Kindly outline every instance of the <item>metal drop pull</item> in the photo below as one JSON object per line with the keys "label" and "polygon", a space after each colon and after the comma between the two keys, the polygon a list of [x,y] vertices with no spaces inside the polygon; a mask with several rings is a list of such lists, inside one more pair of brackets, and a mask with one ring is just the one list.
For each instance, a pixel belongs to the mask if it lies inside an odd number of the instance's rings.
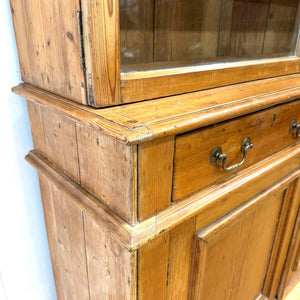
{"label": "metal drop pull", "polygon": [[227,172],[233,171],[243,165],[246,159],[247,154],[248,150],[252,148],[254,146],[252,145],[250,137],[245,137],[242,143],[240,151],[244,154],[243,155],[242,161],[238,163],[228,167],[226,167],[227,158],[227,154],[223,153],[222,154],[222,149],[223,148],[219,147],[214,148],[212,152],[211,151],[210,161],[212,164],[216,164],[223,160],[222,165],[223,170]]}
{"label": "metal drop pull", "polygon": [[300,124],[297,124],[297,121],[294,119],[291,123],[290,128],[290,132],[293,133],[296,129],[296,137],[299,138],[300,136]]}

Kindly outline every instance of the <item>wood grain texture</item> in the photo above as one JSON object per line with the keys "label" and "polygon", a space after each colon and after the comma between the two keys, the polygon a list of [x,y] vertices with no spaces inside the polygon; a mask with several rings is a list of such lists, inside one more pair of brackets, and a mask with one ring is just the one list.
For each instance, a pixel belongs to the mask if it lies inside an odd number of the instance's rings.
{"label": "wood grain texture", "polygon": [[79,174],[78,157],[75,122],[52,110],[28,102],[28,111],[29,113],[32,131],[32,135],[35,149],[52,162],[56,164],[65,172],[78,182],[79,182],[80,178]]}
{"label": "wood grain texture", "polygon": [[193,0],[188,2],[181,0],[170,1],[162,0],[155,2],[155,8],[154,61],[179,61],[184,60],[188,63],[189,60],[198,59],[198,61],[204,58],[216,57],[219,22],[220,8],[221,0],[207,1],[203,1]]}
{"label": "wood grain texture", "polygon": [[87,267],[89,279],[89,285],[91,286],[89,299],[94,300],[102,299],[117,300],[121,299],[128,300],[132,300],[136,299],[136,286],[137,256],[136,251],[130,252],[124,248],[112,238],[109,231],[98,224],[89,215],[84,215],[84,221],[85,241],[87,260]]}
{"label": "wood grain texture", "polygon": [[40,153],[45,155],[46,154],[45,145],[45,136],[44,132],[42,119],[41,114],[40,106],[35,104],[28,101],[27,102],[27,106],[30,122],[32,137],[35,151],[36,150]]}
{"label": "wood grain texture", "polygon": [[19,57],[22,80],[48,91],[58,94],[81,103],[86,103],[85,78],[80,64],[79,45],[79,39],[77,21],[77,13],[80,9],[80,2],[76,0],[74,1],[62,1],[22,0],[10,0]]}
{"label": "wood grain texture", "polygon": [[52,266],[56,289],[57,297],[59,300],[66,299],[65,288],[64,277],[63,271],[61,267],[60,262],[59,248],[57,236],[57,231],[55,215],[53,204],[53,196],[52,189],[51,185],[46,176],[39,174],[39,181],[42,198],[43,208],[45,221],[47,230],[47,234]]}
{"label": "wood grain texture", "polygon": [[214,300],[255,299],[260,293],[263,282],[274,235],[276,230],[277,220],[280,210],[282,202],[282,191],[280,192],[274,192],[270,195],[263,193],[212,224],[196,233],[193,249],[193,257],[191,275],[190,295],[191,299],[216,299]]}
{"label": "wood grain texture", "polygon": [[53,187],[53,206],[55,214],[56,225],[57,233],[58,249],[60,260],[59,264],[62,271],[64,284],[65,300],[70,299],[89,299],[89,291],[88,278],[86,266],[86,259],[83,226],[83,218],[81,209],[74,205],[72,199],[64,195],[55,187]]}
{"label": "wood grain texture", "polygon": [[297,13],[299,1],[295,0],[290,0],[282,2],[277,0],[271,0],[270,5],[266,30],[264,41],[263,50],[264,53],[287,53],[291,54],[294,52],[296,41],[295,30],[295,26],[298,26]]}
{"label": "wood grain texture", "polygon": [[170,231],[169,236],[169,276],[167,290],[167,300],[180,299],[188,299],[189,279],[190,275],[190,271],[192,248],[193,239],[195,231],[195,218],[191,218],[191,219],[187,221],[182,223]]}
{"label": "wood grain texture", "polygon": [[269,6],[269,0],[263,0],[259,1],[251,0],[249,1],[234,1],[233,5],[231,30],[230,43],[230,55],[234,57],[251,57],[259,56],[262,52],[265,35],[266,21],[268,16]]}
{"label": "wood grain texture", "polygon": [[300,71],[299,57],[287,57],[282,58],[259,60],[235,63],[211,64],[195,67],[184,67],[176,69],[166,69],[155,71],[128,73],[122,75],[121,92],[122,102],[125,103],[135,102],[147,99],[153,99],[173,95],[202,90],[204,89],[261,79],[297,73]]}
{"label": "wood grain texture", "polygon": [[276,235],[274,241],[269,263],[267,271],[263,288],[263,294],[268,296],[272,300],[276,297],[282,273],[291,237],[292,237],[293,230],[299,206],[299,179],[294,181],[285,192],[283,205],[281,211],[280,217],[278,223]]}
{"label": "wood grain texture", "polygon": [[56,164],[77,181],[79,182],[78,153],[76,141],[76,131],[75,122],[71,120],[64,118],[60,114],[46,108],[41,108],[41,116],[43,124],[44,135],[45,145],[45,153],[47,158],[52,162]]}
{"label": "wood grain texture", "polygon": [[300,103],[294,102],[267,110],[208,127],[179,136],[176,139],[174,166],[173,200],[175,201],[217,180],[232,176],[235,171],[231,172],[224,172],[222,168],[222,163],[214,165],[210,163],[210,155],[215,147],[221,147],[223,153],[226,153],[228,157],[226,167],[231,166],[241,161],[243,156],[240,150],[242,142],[245,137],[250,137],[254,147],[248,151],[247,158],[241,169],[245,168],[254,163],[298,141],[295,135],[289,132],[291,121],[295,119],[300,121]]}
{"label": "wood grain texture", "polygon": [[146,143],[144,143],[139,146],[138,163],[139,163],[138,170],[138,188],[139,186],[138,194],[138,210],[139,221],[142,221],[156,214],[160,211],[171,205],[172,180],[173,168],[174,142],[174,136],[159,139]]}
{"label": "wood grain texture", "polygon": [[126,64],[141,63],[145,63],[153,61],[154,23],[154,0],[142,0],[134,2],[128,1],[120,1],[120,41],[121,63],[121,70]]}
{"label": "wood grain texture", "polygon": [[80,181],[83,186],[102,200],[107,205],[124,219],[131,224],[135,224],[137,217],[137,205],[136,168],[136,146],[132,147],[122,144],[117,141],[103,135],[97,131],[89,129],[84,126],[77,125],[77,135],[79,159],[80,177]]}
{"label": "wood grain texture", "polygon": [[98,0],[83,0],[82,3],[84,32],[84,44],[86,60],[86,73],[88,93],[88,102],[90,106],[98,107],[116,105],[121,103],[120,94],[120,47],[119,8],[119,1],[107,0],[102,1]]}
{"label": "wood grain texture", "polygon": [[[299,176],[299,170],[300,148],[297,146],[292,146],[277,154],[266,159],[239,173],[233,178],[229,179],[226,184],[222,183],[215,185],[201,192],[175,204],[161,212],[156,216],[135,225],[131,226],[111,211],[96,198],[50,163],[35,151],[30,152],[26,158],[39,172],[44,175],[62,191],[71,197],[73,201],[96,220],[109,230],[111,235],[123,245],[127,250],[135,250],[146,243],[164,233],[166,233],[181,223],[197,216],[196,221],[196,227],[198,230],[242,204],[245,198],[249,199],[254,196],[258,190],[260,191],[285,177],[284,182],[290,182]],[[278,189],[276,183],[273,188]],[[255,185],[256,189],[251,188]],[[271,188],[269,192],[273,192]]]}
{"label": "wood grain texture", "polygon": [[134,104],[97,110],[77,104],[64,98],[41,90],[25,84],[14,87],[13,91],[31,101],[55,110],[68,118],[97,130],[118,140],[123,143],[136,144],[162,137],[182,133],[237,117],[297,99],[300,95],[300,75],[286,76],[214,89],[151,101],[147,101]]}
{"label": "wood grain texture", "polygon": [[296,222],[294,227],[292,239],[291,239],[288,252],[280,282],[280,285],[277,294],[277,299],[281,299],[290,292],[292,286],[294,286],[295,281],[298,280],[299,274],[300,274],[299,265],[300,240],[300,214],[298,209],[298,212]]}
{"label": "wood grain texture", "polygon": [[140,300],[149,299],[159,299],[163,300],[167,299],[167,283],[168,265],[169,243],[169,234],[167,233],[161,235],[155,239],[144,245],[138,250],[138,295]]}

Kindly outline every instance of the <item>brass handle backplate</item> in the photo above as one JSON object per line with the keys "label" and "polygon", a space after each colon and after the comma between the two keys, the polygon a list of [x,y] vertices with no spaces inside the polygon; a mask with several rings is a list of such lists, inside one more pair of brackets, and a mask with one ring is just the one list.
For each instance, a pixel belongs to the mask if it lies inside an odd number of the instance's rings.
{"label": "brass handle backplate", "polygon": [[211,151],[210,161],[212,164],[216,164],[222,161],[222,166],[223,170],[228,172],[234,170],[243,165],[246,159],[247,154],[248,150],[252,148],[254,146],[252,145],[250,137],[245,137],[242,143],[240,151],[243,153],[243,157],[241,161],[241,162],[238,163],[228,167],[226,167],[227,158],[227,154],[223,153],[222,154],[222,149],[223,148],[219,147],[214,148],[212,152]]}
{"label": "brass handle backplate", "polygon": [[291,122],[290,127],[290,132],[293,133],[296,129],[296,137],[299,138],[300,136],[300,124],[297,124],[297,121],[295,119]]}

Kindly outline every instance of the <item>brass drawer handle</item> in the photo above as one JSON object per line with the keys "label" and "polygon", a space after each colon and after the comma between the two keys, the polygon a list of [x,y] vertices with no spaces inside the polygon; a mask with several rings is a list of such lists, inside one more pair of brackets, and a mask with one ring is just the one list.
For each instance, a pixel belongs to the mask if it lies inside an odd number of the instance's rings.
{"label": "brass drawer handle", "polygon": [[212,164],[216,164],[223,160],[222,165],[223,170],[228,172],[231,171],[232,171],[243,165],[246,159],[247,154],[248,150],[252,148],[254,146],[252,145],[250,137],[245,137],[241,145],[241,149],[240,149],[243,154],[243,158],[242,161],[234,165],[227,167],[226,166],[227,158],[227,154],[223,153],[222,154],[222,149],[223,148],[219,147],[214,148],[212,152],[211,151],[210,161]]}
{"label": "brass drawer handle", "polygon": [[291,123],[290,127],[290,131],[291,133],[295,131],[296,129],[296,137],[299,138],[300,136],[300,124],[297,124],[297,121],[294,119]]}

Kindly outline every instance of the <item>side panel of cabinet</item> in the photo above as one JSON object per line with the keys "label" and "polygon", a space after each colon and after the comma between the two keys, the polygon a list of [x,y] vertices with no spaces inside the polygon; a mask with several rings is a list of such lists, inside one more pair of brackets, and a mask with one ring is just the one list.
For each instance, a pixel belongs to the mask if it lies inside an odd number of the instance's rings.
{"label": "side panel of cabinet", "polygon": [[49,245],[56,286],[58,300],[67,300],[71,299],[86,300],[93,300],[104,299],[117,300],[121,299],[128,300],[136,300],[136,263],[137,262],[136,251],[131,252],[126,249],[110,235],[112,234],[79,204],[74,199],[74,195],[71,196],[63,191],[54,183],[48,179],[45,175],[39,174],[40,184],[44,210]]}
{"label": "side panel of cabinet", "polygon": [[80,11],[80,1],[63,1],[55,0],[51,1],[33,0],[10,0],[11,8],[19,56],[20,68],[22,79],[25,82],[81,103],[86,103],[85,77],[81,68],[80,53],[80,42],[77,18],[77,12]]}

